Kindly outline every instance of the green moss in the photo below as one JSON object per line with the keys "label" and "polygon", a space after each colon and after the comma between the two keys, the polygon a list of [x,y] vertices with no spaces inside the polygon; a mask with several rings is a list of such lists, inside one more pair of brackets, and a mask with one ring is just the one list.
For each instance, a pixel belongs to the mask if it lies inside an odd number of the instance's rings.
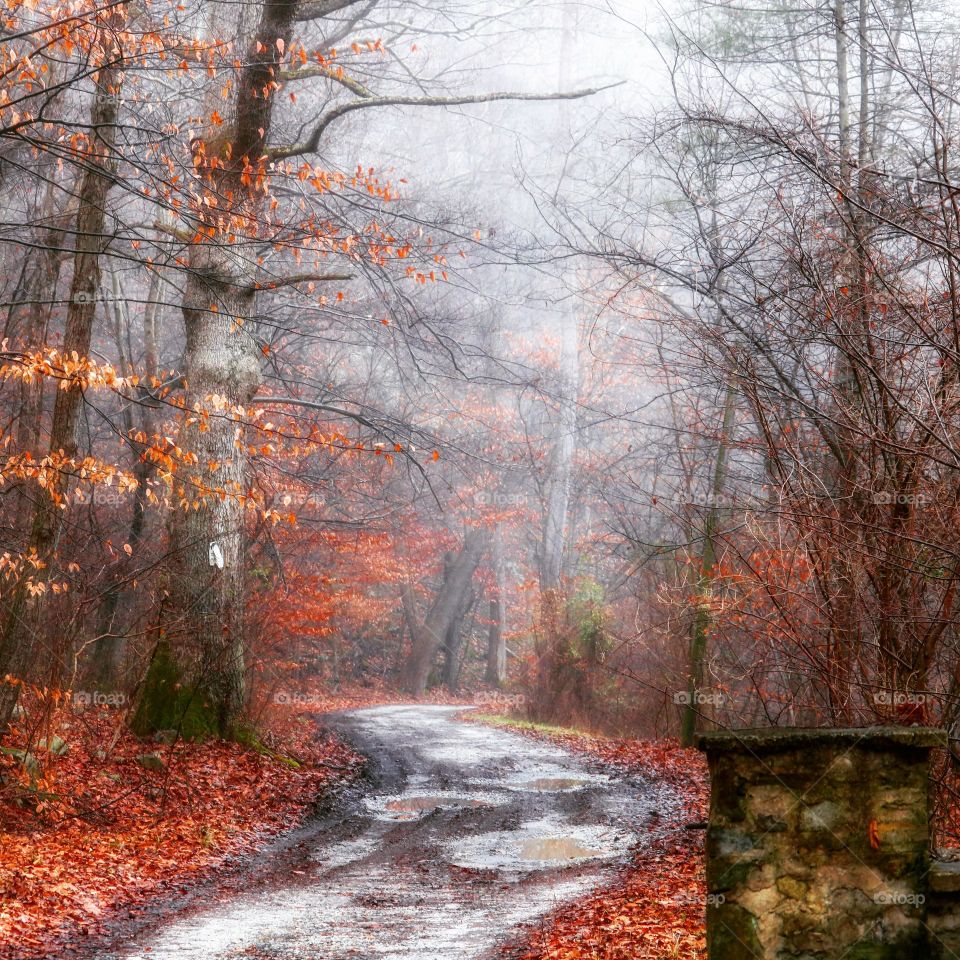
{"label": "green moss", "polygon": [[530,731],[550,735],[572,736],[590,739],[594,739],[593,735],[579,729],[523,720],[503,715],[478,713],[470,713],[469,717],[474,720],[494,726]]}
{"label": "green moss", "polygon": [[924,929],[911,930],[889,942],[865,942],[852,945],[844,954],[845,960],[903,960],[908,957],[929,957],[931,953],[931,945]]}
{"label": "green moss", "polygon": [[757,922],[755,917],[748,911],[736,904],[728,903],[717,906],[707,905],[707,929],[708,955],[713,958],[738,958],[738,960],[761,960],[765,955],[757,936]]}
{"label": "green moss", "polygon": [[269,752],[263,743],[256,730],[252,726],[246,725],[241,725],[235,730],[233,739],[238,743],[251,748],[259,752],[264,753]]}
{"label": "green moss", "polygon": [[139,736],[149,736],[159,731],[176,730],[183,739],[202,740],[219,734],[216,712],[205,696],[192,685],[182,682],[182,672],[166,642],[161,641],[156,648],[144,682],[143,693],[131,725],[133,732]]}
{"label": "green moss", "polygon": [[298,769],[303,765],[293,758],[275,751],[266,746],[255,729],[249,726],[241,725],[233,732],[233,740],[253,750],[262,755],[268,756],[293,769]]}

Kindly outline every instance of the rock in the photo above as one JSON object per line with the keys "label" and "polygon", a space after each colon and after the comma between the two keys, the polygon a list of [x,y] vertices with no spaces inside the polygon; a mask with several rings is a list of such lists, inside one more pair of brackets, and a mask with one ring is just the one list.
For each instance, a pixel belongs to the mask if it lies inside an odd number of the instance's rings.
{"label": "rock", "polygon": [[0,751],[13,757],[20,762],[26,772],[33,778],[39,776],[41,769],[39,764],[33,753],[18,748],[8,747],[2,747]]}
{"label": "rock", "polygon": [[37,746],[41,749],[46,750],[52,754],[59,756],[63,756],[67,754],[70,748],[68,743],[63,739],[57,735],[53,735],[48,742],[46,738],[40,740]]}
{"label": "rock", "polygon": [[157,752],[138,755],[135,760],[145,769],[153,771],[163,771],[166,767],[163,759]]}
{"label": "rock", "polygon": [[948,893],[955,894],[960,892],[960,862],[953,862],[947,863],[933,862],[931,866],[929,877],[929,889],[935,893]]}
{"label": "rock", "polygon": [[796,900],[802,900],[806,897],[807,889],[806,884],[792,877],[786,876],[779,878],[776,883],[777,889],[786,896]]}

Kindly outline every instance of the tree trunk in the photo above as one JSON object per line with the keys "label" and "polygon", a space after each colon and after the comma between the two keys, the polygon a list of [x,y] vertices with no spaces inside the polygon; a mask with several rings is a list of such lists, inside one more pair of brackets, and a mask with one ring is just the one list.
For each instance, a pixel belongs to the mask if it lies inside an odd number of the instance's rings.
{"label": "tree trunk", "polygon": [[[865,350],[869,317],[865,308],[868,291],[865,227],[860,207],[863,170],[858,168],[869,154],[869,131],[862,125],[868,115],[869,82],[865,74],[860,77],[859,127],[856,152],[851,117],[851,98],[849,74],[849,40],[847,36],[846,0],[835,0],[834,10],[840,149],[840,184],[843,195],[844,237],[849,255],[847,264],[841,267],[840,285],[846,286],[855,305],[838,311],[836,340],[837,438],[838,458],[830,473],[836,519],[837,555],[830,568],[830,635],[828,695],[832,721],[841,725],[850,723],[855,693],[854,666],[859,657],[862,638],[859,622],[856,581],[858,562],[843,545],[847,527],[844,521],[857,513],[860,432],[853,420],[861,402],[857,355]],[[866,8],[861,5],[858,35],[861,40],[866,36]],[[860,70],[865,73],[869,61],[865,50],[861,50]],[[858,170],[854,175],[855,157]]]}
{"label": "tree trunk", "polygon": [[708,629],[712,619],[710,608],[710,588],[715,575],[717,527],[719,522],[720,500],[725,489],[727,454],[735,414],[735,391],[728,385],[725,396],[721,436],[717,448],[711,492],[702,533],[703,543],[690,643],[690,667],[688,677],[687,700],[684,708],[681,730],[681,746],[692,746],[701,709],[697,699],[702,686],[708,650]]}
{"label": "tree trunk", "polygon": [[[538,660],[549,657],[559,635],[562,613],[561,576],[567,533],[566,529],[571,487],[577,412],[576,407],[579,375],[578,344],[578,326],[575,316],[571,313],[562,317],[562,339],[558,387],[560,407],[546,481],[542,515],[542,528],[539,558],[540,611],[540,634]],[[542,677],[539,683],[547,682]]]}
{"label": "tree trunk", "polygon": [[443,683],[452,694],[457,692],[462,666],[466,653],[464,631],[464,622],[476,599],[476,594],[472,588],[468,588],[462,595],[461,601],[447,630],[443,646],[445,654],[443,677]]}
{"label": "tree trunk", "polygon": [[[95,685],[110,688],[115,687],[121,672],[125,649],[124,634],[117,629],[116,615],[125,593],[125,586],[143,536],[146,520],[147,486],[152,470],[150,460],[136,455],[133,470],[137,483],[126,543],[131,547],[130,556],[124,555],[117,563],[113,582],[105,593],[98,612],[98,629],[93,651],[91,676]],[[161,294],[162,282],[159,272],[153,272],[142,323],[145,348],[145,359],[142,377],[148,383],[158,376],[156,337],[156,315]],[[129,320],[120,295],[120,281],[114,269],[110,273],[115,338],[122,375],[128,378],[135,373],[127,355],[126,342],[129,329]],[[153,419],[151,407],[143,403],[139,408],[142,432],[149,437],[153,432]],[[131,406],[126,405],[123,413],[125,429],[129,437],[134,428]]]}
{"label": "tree trunk", "polygon": [[546,485],[540,553],[539,575],[541,592],[555,591],[559,588],[566,537],[566,529],[575,441],[577,412],[576,407],[579,376],[578,337],[578,326],[575,315],[568,313],[561,318],[561,336],[560,375],[558,379],[559,411]]}
{"label": "tree trunk", "polygon": [[[88,358],[101,274],[101,258],[110,240],[105,233],[107,198],[112,181],[116,135],[117,101],[124,74],[115,66],[106,66],[98,72],[90,124],[95,138],[79,188],[76,227],[76,245],[62,353]],[[63,652],[46,646],[42,629],[46,592],[29,592],[25,580],[20,580],[5,615],[0,643],[0,678],[10,675],[20,680],[28,670],[33,677],[39,675],[38,664],[54,669]],[[36,572],[36,579],[49,580],[65,516],[60,504],[68,489],[69,473],[57,472],[48,488],[38,494],[30,535],[30,547],[46,566]],[[76,455],[76,430],[84,393],[79,387],[57,391],[48,452],[70,458]],[[0,682],[0,731],[7,729],[19,696],[18,686]],[[119,59],[112,47],[113,29],[121,29],[124,9],[120,6],[109,16],[111,30],[103,30],[101,41],[110,38],[111,48],[103,50],[103,59],[109,63]]]}
{"label": "tree trunk", "polygon": [[500,688],[506,677],[505,612],[503,601],[504,591],[504,572],[502,531],[499,524],[494,533],[493,550],[493,559],[495,578],[494,592],[489,601],[489,623],[485,682],[495,688]]}
{"label": "tree trunk", "polygon": [[238,283],[215,278],[209,264],[202,270],[195,255],[182,308],[186,326],[186,421],[179,439],[186,463],[177,482],[177,500],[170,524],[171,579],[165,631],[211,726],[209,732],[230,734],[243,707],[244,681],[245,506],[247,490],[246,452],[240,408],[248,405],[261,381],[253,339],[241,324],[251,314],[252,294],[243,292]]}
{"label": "tree trunk", "polygon": [[[565,544],[577,420],[577,406],[579,386],[579,334],[577,316],[568,306],[559,319],[561,343],[558,384],[559,415],[550,456],[549,474],[546,478],[539,563],[539,579],[543,625],[548,638],[553,636],[559,611],[559,590]],[[567,88],[580,17],[578,4],[563,4],[560,13],[560,59],[558,65],[558,89]],[[569,122],[569,102],[560,102],[557,134],[559,139],[570,135]]]}
{"label": "tree trunk", "polygon": [[[10,308],[3,339],[10,338],[16,342],[19,349],[27,353],[41,350],[46,342],[53,300],[65,258],[61,250],[64,243],[63,226],[69,211],[55,215],[54,191],[60,187],[51,181],[45,194],[40,214],[42,222],[58,224],[43,231],[42,247],[29,255],[24,265],[24,274],[14,294],[17,305]],[[44,380],[41,376],[20,382],[20,404],[17,416],[17,453],[29,453],[39,459],[44,455],[38,450],[42,417]],[[28,541],[35,498],[26,480],[14,485],[16,546],[25,545]]]}
{"label": "tree trunk", "polygon": [[460,608],[489,540],[488,531],[475,529],[467,533],[460,551],[451,559],[442,585],[426,617],[421,622],[416,614],[411,590],[406,585],[402,594],[412,641],[412,648],[405,672],[404,685],[412,695],[423,695],[435,656]]}
{"label": "tree trunk", "polygon": [[[255,36],[248,42],[245,63],[236,86],[235,118],[197,146],[197,167],[218,203],[211,208],[199,203],[192,213],[212,235],[209,239],[200,231],[191,245],[182,308],[186,333],[185,371],[187,380],[185,418],[179,441],[186,460],[177,479],[177,502],[170,521],[171,577],[163,627],[189,697],[183,705],[192,718],[190,735],[214,732],[227,737],[236,731],[244,701],[245,518],[247,495],[247,456],[243,433],[245,411],[261,382],[259,354],[251,328],[255,311],[255,286],[246,274],[249,257],[232,246],[248,246],[262,218],[264,197],[248,171],[264,157],[277,97],[261,95],[275,81],[284,49],[289,45],[296,6],[291,0],[264,0]],[[242,25],[243,6],[215,3],[210,7],[232,17],[239,47],[248,36]],[[177,718],[148,718],[143,713],[141,727]],[[230,237],[242,222],[251,236]],[[157,701],[148,688],[144,699]],[[221,23],[210,27],[224,35]]]}
{"label": "tree trunk", "polygon": [[499,595],[491,598],[489,602],[489,617],[490,621],[488,633],[486,672],[484,679],[487,684],[498,689],[502,686],[505,679],[506,669],[506,655],[505,640],[503,630],[503,614],[501,601]]}

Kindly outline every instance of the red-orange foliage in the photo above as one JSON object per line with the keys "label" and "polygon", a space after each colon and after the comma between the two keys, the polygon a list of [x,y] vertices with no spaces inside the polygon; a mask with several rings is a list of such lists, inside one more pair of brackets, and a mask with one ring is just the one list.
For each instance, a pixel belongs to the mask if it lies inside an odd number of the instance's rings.
{"label": "red-orange foliage", "polygon": [[[59,726],[70,747],[66,756],[50,758],[45,773],[44,810],[20,804],[9,789],[0,805],[0,958],[38,958],[98,931],[122,909],[126,916],[136,916],[148,901],[216,873],[238,854],[248,853],[279,832],[298,824],[326,786],[354,775],[362,760],[337,740],[315,737],[314,721],[290,711],[274,716],[275,732],[266,738],[275,755],[226,742],[146,744],[128,735],[119,713],[94,709],[72,715]],[[147,769],[137,758],[151,752],[161,759],[164,769]],[[15,774],[13,758],[0,754],[0,767]],[[355,704],[350,697],[340,703],[330,698],[330,708]],[[37,793],[24,791],[24,802],[36,803]],[[283,756],[296,757],[299,767],[284,761]]]}

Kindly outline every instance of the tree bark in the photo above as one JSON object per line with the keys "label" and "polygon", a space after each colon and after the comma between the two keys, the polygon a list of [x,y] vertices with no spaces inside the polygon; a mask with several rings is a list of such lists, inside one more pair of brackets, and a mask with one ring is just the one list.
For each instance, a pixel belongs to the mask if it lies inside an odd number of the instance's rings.
{"label": "tree bark", "polygon": [[[64,241],[63,226],[70,214],[69,209],[55,215],[54,191],[58,186],[51,181],[45,193],[40,214],[42,222],[54,224],[43,231],[41,248],[27,256],[23,274],[13,298],[21,303],[10,308],[3,337],[15,340],[19,349],[27,353],[41,350],[45,344],[55,294],[65,257],[61,250]],[[17,452],[34,454],[39,460],[43,455],[39,449],[43,404],[43,377],[20,382],[20,405],[17,417]],[[15,528],[18,546],[28,542],[35,498],[24,480],[16,484],[13,491],[15,507]]]}
{"label": "tree bark", "polygon": [[[86,358],[89,354],[101,275],[101,258],[110,241],[105,233],[107,197],[113,182],[118,96],[123,78],[122,70],[108,64],[97,73],[96,84],[96,94],[91,111],[91,127],[95,140],[88,157],[78,192],[75,251],[62,353]],[[51,648],[42,634],[46,592],[31,592],[21,577],[5,614],[0,645],[0,680],[8,675],[23,681],[28,670],[32,676],[39,675],[38,664],[55,670],[61,651]],[[64,512],[60,505],[69,485],[70,473],[58,472],[47,489],[38,495],[32,521],[29,547],[45,565],[34,578],[48,580],[63,526]],[[76,453],[76,430],[83,398],[82,388],[57,390],[48,452],[72,458]],[[19,686],[0,682],[0,731],[7,729],[19,696]],[[113,28],[121,28],[124,8],[118,7],[109,15],[109,28],[101,34],[103,60],[109,64],[119,59],[113,47]]]}
{"label": "tree bark", "polygon": [[[124,554],[115,566],[114,581],[105,592],[98,614],[98,629],[92,657],[92,679],[96,685],[109,689],[116,686],[123,664],[125,648],[124,633],[117,629],[116,615],[126,592],[126,583],[144,533],[147,509],[147,485],[152,472],[150,460],[136,454],[133,470],[137,482],[126,542],[131,548],[130,556]],[[158,376],[156,337],[156,319],[163,281],[158,272],[153,272],[142,320],[142,331],[145,347],[144,369],[140,372],[148,384]],[[121,285],[116,271],[111,269],[110,274],[115,337],[121,372],[126,379],[135,374],[125,348],[130,324],[128,315],[120,296]],[[148,438],[153,432],[152,408],[146,403],[139,406],[140,427]],[[124,427],[129,438],[135,428],[130,403],[123,410]]]}
{"label": "tree bark", "polygon": [[443,677],[443,683],[451,693],[456,693],[459,686],[461,672],[468,645],[465,641],[464,621],[476,602],[476,594],[472,588],[468,588],[462,595],[460,605],[456,610],[447,631],[443,645],[445,654]]}
{"label": "tree bark", "polygon": [[[171,578],[163,628],[194,697],[194,704],[206,717],[212,731],[227,737],[235,732],[244,704],[245,521],[247,490],[247,456],[243,433],[244,411],[261,383],[259,352],[250,328],[255,311],[255,289],[246,272],[247,258],[234,250],[227,236],[243,221],[254,234],[263,212],[263,196],[244,172],[265,156],[276,96],[263,97],[281,67],[282,51],[289,45],[297,5],[289,0],[264,0],[256,33],[248,44],[245,63],[236,86],[235,119],[197,148],[198,168],[207,177],[205,188],[218,198],[212,211],[200,204],[193,212],[204,229],[213,228],[213,238],[198,237],[189,250],[187,278],[182,304],[186,335],[186,412],[179,442],[186,458],[177,485],[178,501],[170,521]],[[236,25],[237,36],[245,37],[242,24]]]}
{"label": "tree bark", "polygon": [[495,688],[500,688],[506,678],[505,611],[503,600],[505,583],[504,572],[502,531],[499,524],[495,530],[492,550],[495,579],[494,592],[489,601],[489,621],[485,682]]}
{"label": "tree bark", "polygon": [[575,315],[571,313],[561,317],[561,351],[558,389],[559,411],[546,486],[540,552],[539,575],[541,593],[545,593],[559,589],[565,544],[573,458],[575,450],[577,388],[579,379],[578,326]]}
{"label": "tree bark", "polygon": [[404,674],[404,685],[411,694],[419,696],[425,691],[434,659],[461,607],[464,595],[469,591],[471,581],[489,542],[489,534],[486,530],[474,529],[467,533],[460,551],[451,559],[442,585],[425,618],[421,621],[417,616],[411,590],[408,585],[401,591],[412,640],[411,652]]}
{"label": "tree bark", "polygon": [[732,386],[728,386],[725,394],[722,428],[716,452],[710,502],[707,507],[702,535],[703,543],[696,593],[696,600],[691,631],[687,697],[681,727],[681,746],[692,746],[701,710],[696,698],[702,687],[708,651],[708,629],[712,618],[710,607],[710,588],[715,575],[717,531],[721,507],[719,502],[725,488],[727,469],[727,453],[734,420],[736,395]]}

